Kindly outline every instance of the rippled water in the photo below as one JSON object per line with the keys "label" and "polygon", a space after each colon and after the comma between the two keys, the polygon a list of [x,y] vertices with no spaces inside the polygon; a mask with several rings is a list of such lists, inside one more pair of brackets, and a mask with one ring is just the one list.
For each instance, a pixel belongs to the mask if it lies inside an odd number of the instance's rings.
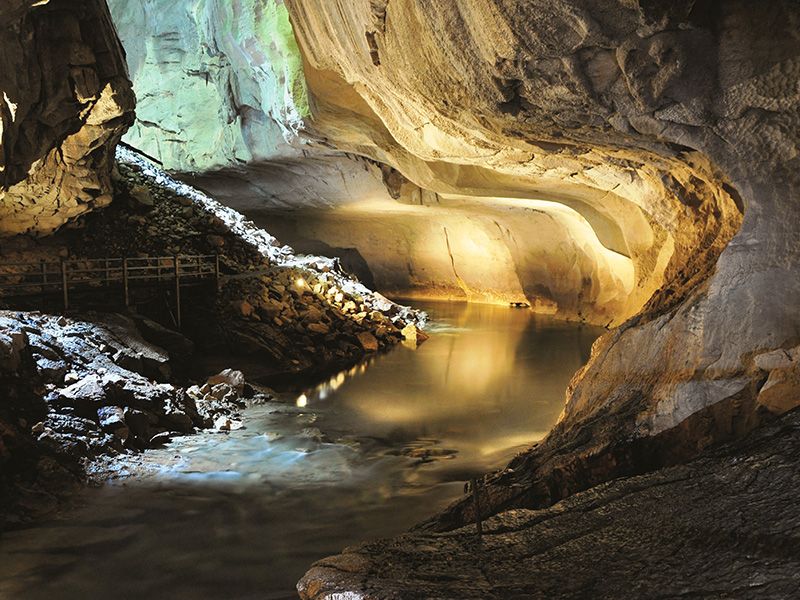
{"label": "rippled water", "polygon": [[0,537],[0,598],[45,599],[145,598],[164,599],[294,598],[294,585],[312,562],[359,541],[400,533],[460,496],[464,481],[473,475],[502,466],[518,451],[547,432],[559,415],[569,377],[585,362],[599,329],[554,321],[525,311],[489,306],[435,303],[421,305],[431,313],[433,338],[415,350],[404,346],[313,388],[284,395],[280,401],[247,410],[247,429],[229,434],[208,434],[178,439],[166,449],[149,453],[136,470],[142,475],[83,493],[80,507],[58,519]]}

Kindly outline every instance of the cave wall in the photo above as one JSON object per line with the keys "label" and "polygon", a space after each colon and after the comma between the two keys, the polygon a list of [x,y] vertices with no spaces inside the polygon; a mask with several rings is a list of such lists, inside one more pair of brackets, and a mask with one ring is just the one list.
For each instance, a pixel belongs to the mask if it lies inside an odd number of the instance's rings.
{"label": "cave wall", "polygon": [[[582,486],[668,460],[654,449],[672,431],[670,445],[691,453],[798,403],[797,366],[789,349],[800,344],[798,294],[798,189],[800,10],[796,2],[715,1],[635,2],[476,0],[286,0],[306,60],[314,128],[342,147],[393,166],[409,181],[438,193],[532,197],[569,202],[589,220],[619,233],[617,242],[634,261],[642,312],[597,342],[590,365],[573,380],[562,420],[551,436],[515,465],[517,474],[505,474],[503,482],[525,481],[526,497],[498,484],[494,505],[547,503]],[[636,442],[645,461],[636,463],[631,450]],[[645,237],[636,216],[649,222]]]}
{"label": "cave wall", "polygon": [[[294,246],[322,248],[343,258],[355,254],[365,257],[378,287],[386,292],[414,296],[497,302],[522,301],[564,318],[616,324],[638,311],[661,281],[673,244],[669,233],[653,225],[651,217],[629,202],[585,186],[560,186],[548,196],[576,211],[594,231],[588,252],[582,239],[560,260],[558,243],[548,250],[554,269],[539,269],[535,262],[545,241],[565,235],[557,210],[552,220],[538,219],[541,240],[531,238],[525,216],[542,195],[530,178],[506,177],[500,184],[492,165],[464,167],[455,160],[421,162],[404,150],[360,94],[333,71],[319,68],[296,44],[286,5],[281,2],[194,0],[110,0],[112,12],[128,52],[128,61],[139,97],[138,121],[125,139],[185,178],[257,220],[268,229],[280,226],[281,240]],[[410,233],[421,223],[409,205],[426,207],[426,218],[439,239],[443,230],[475,231],[485,241],[484,229],[498,229],[487,220],[492,213],[518,213],[505,221],[506,234],[489,233],[493,257],[504,256],[503,260],[481,260],[479,253],[463,254],[455,273],[445,244]],[[456,216],[459,207],[444,195],[480,196],[487,224],[475,229],[475,206]],[[608,262],[625,265],[622,273],[614,273]],[[628,285],[629,262],[634,266],[634,285]],[[593,194],[604,202],[588,202],[585,196]],[[356,224],[371,227],[370,232],[351,228]],[[352,221],[352,210],[366,218]],[[388,226],[387,213],[398,228]],[[410,232],[398,240],[397,232]]]}
{"label": "cave wall", "polygon": [[625,310],[635,283],[633,261],[603,246],[588,222],[575,211],[561,204],[510,199],[479,199],[453,196],[439,198],[436,207],[405,204],[359,203],[338,211],[252,212],[257,222],[265,223],[280,239],[292,239],[296,250],[339,255],[346,267],[370,285],[396,297],[464,301],[507,305],[513,303],[530,304],[535,312],[610,324]]}
{"label": "cave wall", "polygon": [[6,0],[0,10],[0,175],[0,236],[24,233],[47,234],[85,212],[111,202],[110,177],[114,147],[133,119],[135,100],[127,76],[123,50],[118,41],[105,0],[52,0],[45,2]]}
{"label": "cave wall", "polygon": [[197,172],[234,166],[258,160],[295,157],[297,153],[290,145],[308,112],[307,98],[300,56],[285,7],[280,1],[270,0],[264,2],[208,0],[110,0],[109,5],[127,53],[131,77],[138,96],[137,121],[126,136],[126,141],[161,161],[170,169],[183,172]]}

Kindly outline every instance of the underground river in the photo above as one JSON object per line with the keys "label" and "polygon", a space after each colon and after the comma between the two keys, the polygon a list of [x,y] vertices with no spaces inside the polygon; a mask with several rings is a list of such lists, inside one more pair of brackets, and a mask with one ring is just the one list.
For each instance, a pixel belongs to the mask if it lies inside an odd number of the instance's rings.
{"label": "underground river", "polygon": [[150,452],[125,467],[137,477],[121,477],[99,488],[83,491],[75,509],[31,529],[7,533],[0,540],[0,598],[52,599],[137,598],[295,598],[294,585],[313,562],[356,542],[400,533],[462,495],[465,479],[504,466],[515,453],[545,435],[559,417],[568,380],[585,361],[601,328],[563,322],[504,307],[450,303],[416,303],[431,316],[431,339],[416,349],[403,346],[308,389],[282,393],[276,401],[247,409],[246,429],[226,434],[207,433],[174,440],[167,448]]}

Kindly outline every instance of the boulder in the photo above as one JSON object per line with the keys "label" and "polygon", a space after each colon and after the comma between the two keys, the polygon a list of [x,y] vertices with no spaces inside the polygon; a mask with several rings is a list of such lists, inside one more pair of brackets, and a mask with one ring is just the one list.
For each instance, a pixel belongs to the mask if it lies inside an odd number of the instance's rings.
{"label": "boulder", "polygon": [[415,347],[430,338],[428,335],[417,327],[414,323],[408,323],[401,331],[404,340],[408,342]]}
{"label": "boulder", "polygon": [[113,433],[119,429],[126,427],[125,416],[125,411],[123,408],[116,406],[105,406],[97,409],[98,423],[103,430],[108,432]]}
{"label": "boulder", "polygon": [[377,352],[379,349],[379,345],[378,341],[374,335],[370,333],[365,331],[357,334],[357,338],[364,352],[371,353]]}
{"label": "boulder", "polygon": [[214,387],[220,384],[226,384],[238,394],[241,395],[245,384],[246,383],[244,375],[241,371],[230,369],[226,369],[213,376],[208,378],[207,384]]}
{"label": "boulder", "polygon": [[134,185],[129,192],[131,198],[139,205],[146,208],[151,208],[154,206],[155,202],[154,198],[149,188],[143,185]]}

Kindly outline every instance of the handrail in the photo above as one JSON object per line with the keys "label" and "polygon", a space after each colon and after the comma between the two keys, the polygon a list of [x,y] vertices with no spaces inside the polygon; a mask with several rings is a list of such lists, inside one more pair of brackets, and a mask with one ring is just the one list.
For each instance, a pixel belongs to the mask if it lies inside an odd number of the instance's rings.
{"label": "handrail", "polygon": [[69,310],[69,293],[71,288],[105,286],[122,283],[126,307],[130,305],[130,282],[165,282],[174,281],[176,304],[176,320],[179,327],[181,319],[180,292],[186,281],[215,279],[217,291],[220,285],[220,255],[178,255],[167,256],[77,259],[54,261],[0,263],[0,297],[5,290],[15,296],[34,295],[60,288],[63,295],[64,311]]}

